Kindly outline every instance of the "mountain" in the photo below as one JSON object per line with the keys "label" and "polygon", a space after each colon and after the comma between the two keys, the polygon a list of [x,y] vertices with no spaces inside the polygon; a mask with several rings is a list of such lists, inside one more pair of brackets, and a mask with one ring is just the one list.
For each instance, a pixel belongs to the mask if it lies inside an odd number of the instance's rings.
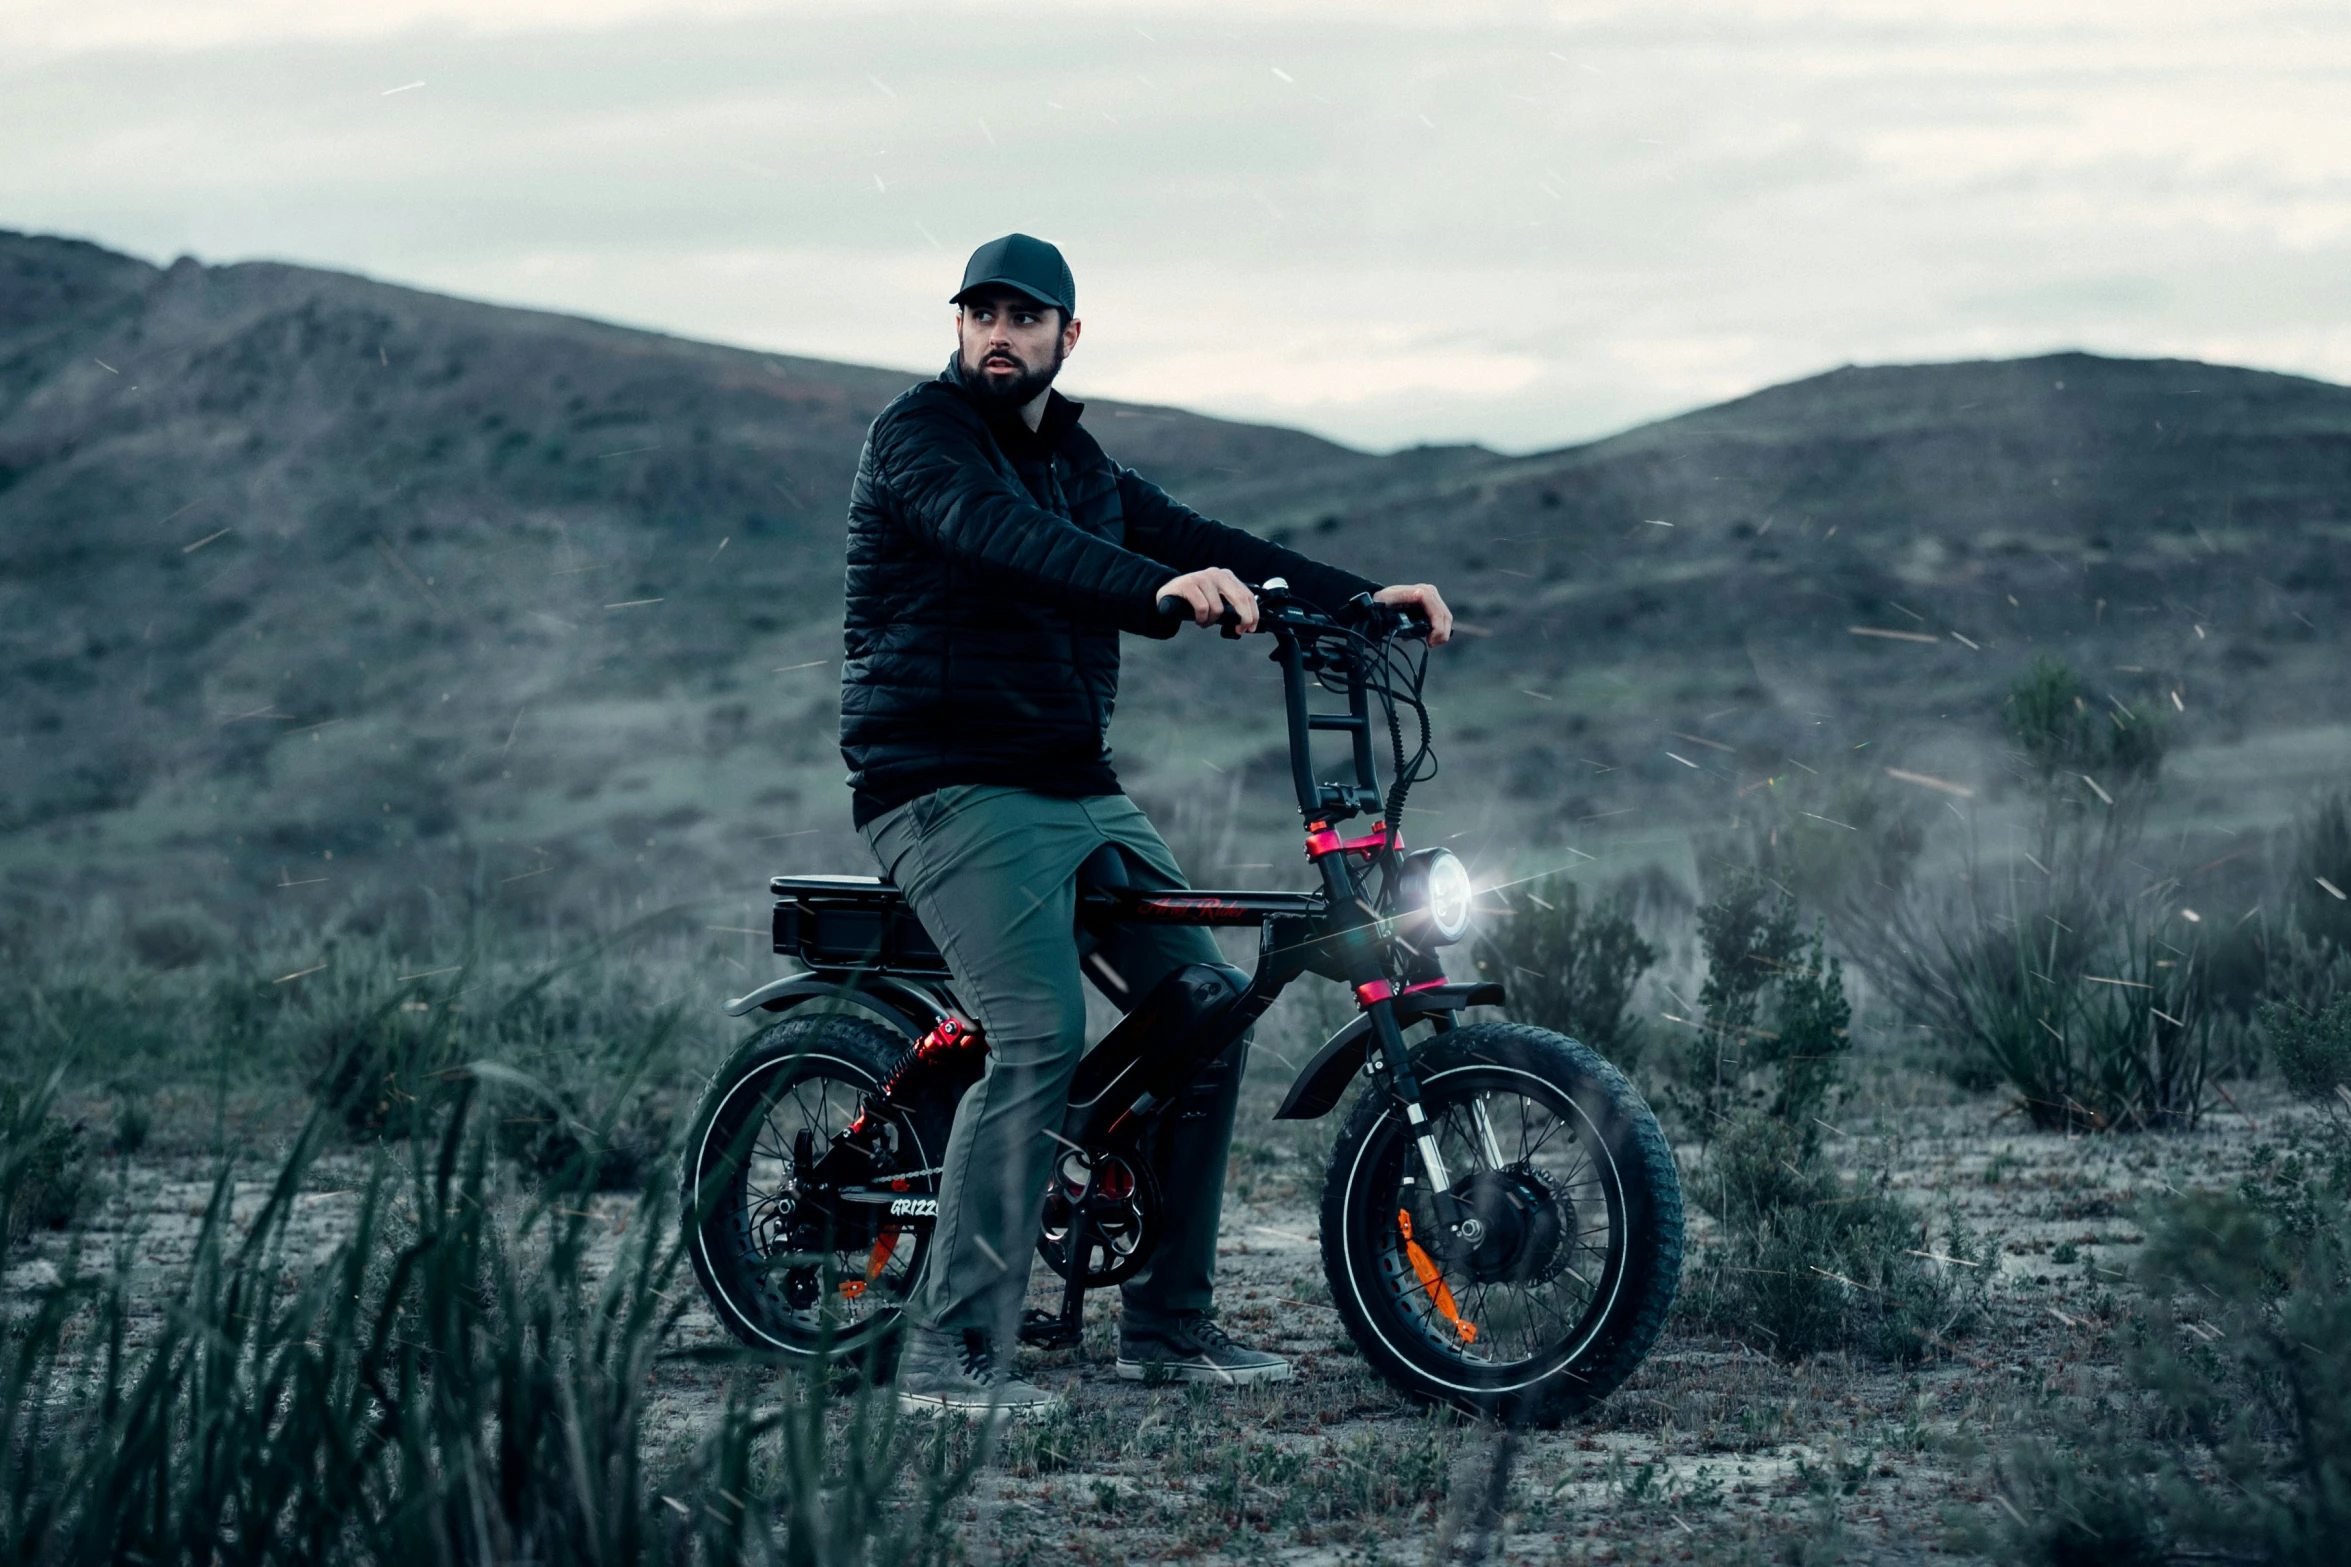
{"label": "mountain", "polygon": [[[913,378],[459,301],[325,271],[268,264],[157,267],[72,240],[0,234],[0,865],[20,902],[125,895],[275,911],[397,884],[552,906],[756,889],[769,870],[858,866],[833,739],[842,503],[866,422]],[[2343,557],[2351,531],[2351,389],[2226,366],[2062,355],[2016,362],[1844,369],[1578,447],[1513,459],[1469,447],[1367,455],[1301,433],[1096,401],[1087,419],[1113,453],[1204,509],[1383,578],[1438,580],[1470,627],[1431,679],[1446,776],[1422,790],[1430,831],[1490,858],[1645,827],[1665,838],[1726,818],[1759,780],[1873,760],[1996,788],[1999,694],[2034,651],[2066,656],[2103,696],[2169,713],[2191,804],[2215,828],[2276,820],[2300,786],[2343,763]],[[1235,855],[1223,826],[1279,828],[1278,716],[1255,649],[1194,637],[1134,648],[1115,738],[1129,787],[1167,814],[1197,858]]]}

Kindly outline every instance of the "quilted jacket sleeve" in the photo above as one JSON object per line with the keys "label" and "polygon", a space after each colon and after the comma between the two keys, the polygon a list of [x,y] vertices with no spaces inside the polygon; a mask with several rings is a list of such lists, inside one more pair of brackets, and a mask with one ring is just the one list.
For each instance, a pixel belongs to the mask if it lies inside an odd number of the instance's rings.
{"label": "quilted jacket sleeve", "polygon": [[1166,635],[1169,629],[1155,622],[1153,592],[1170,575],[1162,564],[1083,531],[1042,508],[995,465],[984,428],[934,403],[915,401],[873,430],[874,455],[905,526],[939,551],[998,580],[1023,599],[1049,604],[1074,616],[1144,634]]}
{"label": "quilted jacket sleeve", "polygon": [[1379,585],[1190,510],[1132,470],[1120,467],[1118,478],[1131,547],[1180,572],[1222,566],[1251,583],[1278,576],[1325,613],[1336,613],[1355,595],[1376,592]]}

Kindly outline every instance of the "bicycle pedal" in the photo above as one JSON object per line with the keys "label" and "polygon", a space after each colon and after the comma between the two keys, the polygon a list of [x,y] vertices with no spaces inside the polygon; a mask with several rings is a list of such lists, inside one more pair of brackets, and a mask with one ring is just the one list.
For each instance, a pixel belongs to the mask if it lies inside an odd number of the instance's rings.
{"label": "bicycle pedal", "polygon": [[1062,1317],[1031,1308],[1026,1311],[1018,1329],[1018,1336],[1022,1343],[1041,1348],[1059,1348],[1077,1346],[1082,1340],[1082,1323],[1071,1322]]}

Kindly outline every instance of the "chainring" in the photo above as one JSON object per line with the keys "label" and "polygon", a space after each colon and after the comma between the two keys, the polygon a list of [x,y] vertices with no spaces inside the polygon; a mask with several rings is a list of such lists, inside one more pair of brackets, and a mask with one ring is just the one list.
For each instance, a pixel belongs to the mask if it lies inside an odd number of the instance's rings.
{"label": "chainring", "polygon": [[1046,1266],[1065,1281],[1069,1276],[1071,1239],[1081,1202],[1090,1206],[1093,1231],[1083,1262],[1083,1284],[1089,1290],[1125,1282],[1144,1267],[1158,1239],[1161,1196],[1148,1162],[1131,1149],[1064,1149],[1048,1180],[1038,1251]]}

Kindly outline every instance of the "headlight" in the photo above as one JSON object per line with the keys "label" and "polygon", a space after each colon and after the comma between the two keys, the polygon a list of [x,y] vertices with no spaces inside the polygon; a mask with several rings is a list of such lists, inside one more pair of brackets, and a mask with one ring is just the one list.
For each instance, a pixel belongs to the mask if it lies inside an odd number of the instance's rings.
{"label": "headlight", "polygon": [[1418,851],[1405,858],[1398,905],[1398,915],[1423,919],[1430,934],[1439,945],[1457,942],[1470,927],[1474,892],[1467,869],[1452,851],[1439,848]]}

